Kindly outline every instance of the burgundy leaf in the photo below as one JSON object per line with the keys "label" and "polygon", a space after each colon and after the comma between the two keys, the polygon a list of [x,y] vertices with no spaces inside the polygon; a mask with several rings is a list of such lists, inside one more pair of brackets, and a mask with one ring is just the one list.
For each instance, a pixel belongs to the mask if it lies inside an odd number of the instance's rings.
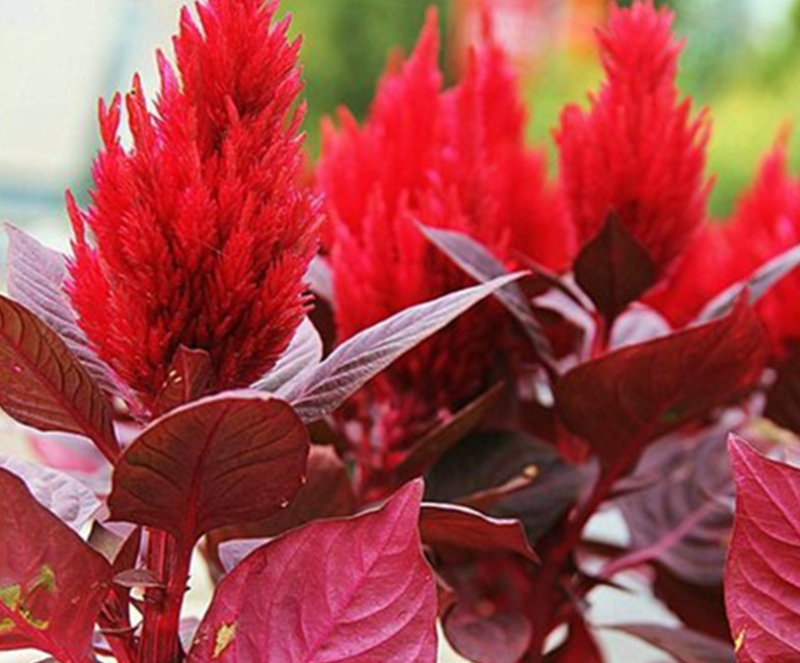
{"label": "burgundy leaf", "polygon": [[417,524],[422,486],[419,481],[402,488],[382,509],[350,519],[314,523],[287,534],[254,552],[220,583],[189,655],[188,663],[251,663],[285,661],[296,663],[336,662],[341,663],[433,663],[436,659],[436,593],[432,575],[422,556]]}
{"label": "burgundy leaf", "polygon": [[483,615],[466,605],[457,602],[443,617],[443,626],[448,640],[454,649],[469,660],[478,663],[517,663],[526,652],[531,642],[532,628],[528,620],[521,613],[507,612],[500,612],[487,615]]}
{"label": "burgundy leaf", "polygon": [[422,541],[434,550],[445,548],[464,550],[471,553],[504,552],[516,553],[532,561],[538,561],[538,557],[528,543],[522,524],[518,520],[492,518],[474,510],[462,506],[447,504],[424,503],[421,510],[420,525]]}
{"label": "burgundy leaf", "polygon": [[749,292],[749,299],[752,305],[760,300],[779,281],[797,268],[800,263],[800,244],[769,260],[757,269],[748,277],[742,281],[734,284],[715,297],[712,301],[707,304],[696,318],[696,322],[705,322],[725,314],[731,310],[743,292]]}
{"label": "burgundy leaf", "polygon": [[797,561],[800,550],[800,512],[797,507],[800,490],[800,469],[762,456],[741,439],[731,435],[729,446],[736,484],[736,506],[734,528],[725,570],[725,603],[736,648],[737,658],[741,663],[800,660],[800,566]]}
{"label": "burgundy leaf", "polygon": [[690,629],[718,639],[730,638],[730,630],[725,611],[722,581],[711,585],[699,585],[680,579],[660,564],[656,564],[655,569],[656,574],[652,587],[654,595]]}
{"label": "burgundy leaf", "polygon": [[800,348],[797,348],[781,365],[778,369],[775,383],[771,387],[767,395],[767,400],[764,415],[780,426],[800,435]]}
{"label": "burgundy leaf", "polygon": [[504,500],[497,502],[490,512],[494,516],[521,519],[529,540],[534,544],[575,502],[581,488],[589,479],[585,471],[564,462],[552,446],[537,442],[521,434],[509,433],[481,433],[468,438],[444,456],[428,475],[426,499],[438,502],[452,502],[473,503],[472,498],[496,487],[505,486],[514,479],[524,478],[530,485],[515,492]]}
{"label": "burgundy leaf", "polygon": [[89,437],[108,458],[113,459],[118,453],[118,445],[113,431],[111,410],[99,388],[58,335],[20,304],[0,296],[0,407],[20,422],[45,431],[59,431],[76,433]]}
{"label": "burgundy leaf", "polygon": [[112,518],[167,530],[189,545],[204,533],[219,527],[266,518],[290,503],[302,484],[309,448],[307,432],[292,409],[282,401],[258,392],[242,391],[214,395],[177,408],[159,419],[142,432],[121,457],[115,472],[109,502]]}
{"label": "burgundy leaf", "polygon": [[282,396],[291,403],[304,422],[312,422],[332,412],[364,384],[402,355],[447,325],[476,304],[523,275],[516,273],[484,284],[461,290],[404,310],[379,323],[356,334],[341,345],[309,374],[303,373],[281,390]]}
{"label": "burgundy leaf", "polygon": [[638,299],[656,282],[656,268],[649,254],[630,234],[624,227],[616,213],[610,213],[596,237],[584,246],[575,262],[574,271],[576,281],[594,303],[599,311],[608,322],[613,321],[629,304]]}
{"label": "burgundy leaf", "polygon": [[402,483],[424,473],[443,455],[480,424],[483,419],[499,402],[503,395],[503,384],[498,384],[466,405],[428,433],[411,448],[405,458],[395,470],[396,480]]}
{"label": "burgundy leaf", "polygon": [[108,393],[114,394],[121,390],[120,382],[107,364],[98,358],[78,323],[70,302],[64,290],[64,285],[67,278],[66,256],[41,244],[37,240],[7,222],[5,228],[9,239],[8,254],[7,285],[10,296],[24,306],[57,333],[84,366],[97,384]]}
{"label": "burgundy leaf", "polygon": [[251,387],[261,391],[276,393],[281,396],[281,388],[289,383],[303,372],[312,370],[320,363],[323,353],[323,342],[317,330],[308,318],[305,318],[297,330],[289,346],[272,369]]}
{"label": "burgundy leaf", "polygon": [[627,624],[610,627],[615,630],[628,634],[670,654],[679,663],[736,663],[731,642],[726,642],[683,628],[674,628],[651,624]]}
{"label": "burgundy leaf", "polygon": [[213,379],[213,367],[209,353],[201,349],[190,349],[181,345],[176,352],[167,375],[167,379],[160,392],[153,407],[154,412],[162,414],[179,406],[198,399],[207,393]]}
{"label": "burgundy leaf", "polygon": [[[307,479],[289,506],[265,520],[220,528],[209,533],[206,539],[206,547],[213,565],[224,567],[227,572],[233,567],[226,562],[222,552],[223,548],[228,547],[224,542],[236,539],[259,537],[274,537],[288,530],[318,519],[348,516],[355,512],[356,500],[350,480],[345,467],[332,448],[312,444],[308,460],[306,475]],[[240,555],[235,563],[242,560]]]}
{"label": "burgundy leaf", "polygon": [[566,374],[555,386],[556,408],[568,428],[591,444],[604,466],[611,467],[619,463],[633,463],[648,443],[671,430],[700,417],[744,394],[760,377],[768,354],[763,331],[754,311],[741,299],[736,308],[725,318],[663,338],[623,349],[581,365]]}
{"label": "burgundy leaf", "polygon": [[[468,275],[481,284],[508,274],[503,263],[499,260],[483,245],[466,235],[456,231],[433,228],[418,224],[426,238]],[[529,301],[517,283],[511,283],[495,293],[496,297],[518,322],[535,350],[538,357],[553,373],[557,373],[553,349],[541,325],[534,315]]]}
{"label": "burgundy leaf", "polygon": [[33,463],[18,459],[0,457],[0,467],[14,474],[22,479],[37,501],[49,510],[72,529],[78,531],[101,508],[101,503],[90,489],[76,479],[64,473]]}
{"label": "burgundy leaf", "polygon": [[604,659],[599,646],[592,632],[582,616],[577,615],[570,620],[567,638],[564,643],[545,657],[545,663],[603,663]]}
{"label": "burgundy leaf", "polygon": [[102,556],[95,552],[68,527],[35,500],[21,479],[0,468],[0,492],[3,496],[3,507],[0,511],[0,643],[0,650],[35,648],[51,654],[62,663],[87,663],[90,659],[93,626],[110,583],[111,568]]}
{"label": "burgundy leaf", "polygon": [[654,479],[649,487],[629,493],[615,502],[626,521],[631,537],[629,561],[647,562],[657,560],[682,579],[701,585],[709,585],[721,582],[727,545],[733,520],[733,482],[725,444],[726,432],[731,429],[727,426],[704,432],[696,438],[669,439],[655,445],[645,452],[632,479]]}

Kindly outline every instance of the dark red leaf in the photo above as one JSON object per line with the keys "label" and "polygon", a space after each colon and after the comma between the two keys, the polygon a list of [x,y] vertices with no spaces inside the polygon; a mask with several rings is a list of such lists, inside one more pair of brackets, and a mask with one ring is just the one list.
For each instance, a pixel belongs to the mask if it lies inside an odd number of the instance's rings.
{"label": "dark red leaf", "polygon": [[402,355],[447,325],[476,304],[523,275],[519,273],[494,280],[488,283],[461,290],[404,310],[379,323],[356,334],[333,351],[331,355],[309,373],[303,372],[281,390],[281,396],[291,403],[305,423],[312,422],[332,412],[364,384]]}
{"label": "dark red leaf", "polygon": [[57,333],[83,365],[96,383],[109,393],[118,393],[123,387],[107,364],[98,358],[77,322],[76,315],[64,290],[64,284],[68,276],[66,265],[66,256],[41,244],[37,240],[7,222],[5,227],[9,240],[7,263],[7,285],[10,296],[24,306]]}
{"label": "dark red leaf", "polygon": [[258,392],[243,391],[219,394],[179,407],[157,420],[140,434],[122,456],[115,471],[109,505],[113,519],[155,527],[171,532],[187,545],[203,534],[219,527],[263,519],[289,504],[302,484],[309,448],[307,432],[297,416],[285,402]]}
{"label": "dark red leaf", "polygon": [[730,638],[730,630],[725,610],[722,581],[711,585],[699,585],[687,582],[677,577],[659,564],[655,564],[656,575],[652,587],[654,595],[690,629],[718,639]]}
{"label": "dark red leaf", "polygon": [[[312,445],[308,459],[306,476],[307,480],[288,507],[264,520],[221,528],[210,532],[206,539],[206,549],[217,572],[221,572],[221,566],[230,571],[233,565],[228,565],[221,557],[221,547],[228,547],[223,543],[234,539],[275,537],[288,530],[318,519],[348,516],[354,513],[356,506],[356,499],[345,467],[332,448]],[[243,557],[237,557],[236,564]]]}
{"label": "dark red leaf", "polygon": [[760,663],[766,661],[800,661],[800,568],[797,557],[800,552],[800,512],[797,507],[800,490],[800,469],[762,456],[743,440],[731,435],[729,446],[736,484],[736,506],[734,528],[725,571],[725,601],[739,663]]}
{"label": "dark red leaf", "polygon": [[190,349],[181,345],[176,352],[167,375],[167,379],[160,392],[153,407],[155,413],[162,414],[179,406],[198,399],[207,393],[210,386],[213,381],[213,367],[209,353],[201,349]]}
{"label": "dark red leaf", "polygon": [[0,643],[0,650],[35,648],[47,652],[63,663],[87,663],[90,659],[93,626],[110,583],[111,567],[102,556],[95,552],[73,531],[36,501],[21,479],[0,468],[0,492],[3,496],[3,507],[0,511]]}
{"label": "dark red leaf", "polygon": [[467,551],[471,553],[504,552],[516,553],[532,561],[538,561],[538,557],[529,545],[521,524],[518,520],[492,518],[474,510],[462,506],[447,504],[425,503],[422,507],[420,521],[421,536],[424,543],[433,549],[448,548]]}
{"label": "dark red leaf", "polygon": [[640,298],[656,281],[656,270],[654,262],[647,252],[630,234],[623,226],[617,214],[611,212],[597,236],[583,247],[575,262],[574,271],[576,281],[594,303],[598,310],[607,321],[611,322],[631,303]]}
{"label": "dark red leaf", "polygon": [[529,540],[534,544],[575,502],[581,488],[589,479],[584,471],[564,462],[552,446],[540,443],[520,434],[498,432],[477,434],[465,440],[443,457],[428,475],[426,499],[438,502],[458,502],[472,504],[475,497],[484,495],[493,488],[506,486],[512,480],[522,478],[530,485],[514,492],[491,508],[490,512],[493,516],[515,518],[522,521]]}
{"label": "dark red leaf", "polygon": [[188,658],[189,663],[253,663],[283,661],[310,663],[333,661],[340,663],[433,663],[436,659],[436,596],[432,573],[422,557],[417,523],[422,486],[419,481],[402,488],[382,509],[350,519],[313,523],[280,538],[254,552],[220,583]]}
{"label": "dark red leaf", "polygon": [[401,483],[421,475],[431,467],[437,460],[481,423],[482,419],[499,403],[503,395],[504,385],[498,384],[466,405],[414,444],[406,457],[395,470],[396,480]]}
{"label": "dark red leaf", "polygon": [[748,292],[750,303],[754,304],[770,291],[772,287],[800,265],[800,244],[771,259],[762,265],[744,280],[734,284],[718,295],[706,305],[696,319],[697,322],[705,322],[730,312],[744,291]]}
{"label": "dark red leaf", "polygon": [[730,426],[704,432],[696,438],[669,439],[655,445],[646,451],[632,477],[634,481],[651,479],[652,483],[645,488],[631,492],[615,502],[626,521],[631,537],[629,561],[639,558],[640,563],[657,560],[680,578],[699,585],[709,585],[721,582],[726,551],[733,519],[733,481],[726,450],[725,439]]}
{"label": "dark red leaf", "polygon": [[0,457],[0,468],[5,469],[21,478],[39,503],[46,507],[63,522],[75,531],[79,531],[83,526],[101,508],[101,502],[87,486],[69,475],[41,465],[18,459]]}
{"label": "dark red leaf", "polygon": [[565,375],[555,386],[556,408],[569,429],[590,443],[604,465],[609,468],[620,462],[633,463],[646,445],[662,435],[700,417],[742,395],[758,381],[768,355],[763,330],[752,309],[742,299],[735,309],[725,318],[640,345],[625,348],[579,366]]}
{"label": "dark red leaf", "polygon": [[454,649],[469,660],[478,663],[517,663],[528,649],[532,635],[532,628],[528,620],[521,613],[501,612],[484,615],[460,603],[456,603],[443,617],[443,626],[448,640]]}
{"label": "dark red leaf", "polygon": [[99,388],[58,335],[20,304],[0,296],[0,407],[17,420],[40,430],[71,432],[89,437],[107,457],[114,458],[118,453],[118,445],[113,431],[111,410]]}
{"label": "dark red leaf", "polygon": [[679,663],[735,663],[735,659],[732,644],[683,628],[674,628],[651,624],[628,624],[612,626],[613,630],[617,630],[637,638],[668,653]]}
{"label": "dark red leaf", "polygon": [[[485,283],[508,274],[503,263],[494,256],[487,248],[468,236],[456,231],[432,228],[418,224],[427,239],[468,275],[480,283]],[[554,354],[550,342],[541,325],[534,315],[530,302],[517,283],[512,283],[495,293],[496,297],[518,322],[542,363],[550,369],[553,374],[557,374]]]}
{"label": "dark red leaf", "polygon": [[784,361],[778,369],[775,383],[771,387],[767,395],[767,400],[764,415],[779,425],[800,435],[800,347]]}
{"label": "dark red leaf", "polygon": [[545,657],[545,663],[603,663],[604,659],[597,641],[582,616],[578,615],[570,619],[568,637],[557,649]]}

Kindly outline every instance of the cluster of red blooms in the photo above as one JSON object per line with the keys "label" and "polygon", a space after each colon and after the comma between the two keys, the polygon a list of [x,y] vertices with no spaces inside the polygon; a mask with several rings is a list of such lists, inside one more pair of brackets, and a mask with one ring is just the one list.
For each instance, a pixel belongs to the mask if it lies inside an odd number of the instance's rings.
{"label": "cluster of red blooms", "polygon": [[[119,96],[108,106],[100,104],[100,119],[103,147],[93,168],[95,187],[88,212],[81,212],[69,196],[69,212],[76,234],[69,292],[80,323],[99,355],[130,385],[148,407],[164,383],[178,347],[204,349],[212,356],[214,389],[247,386],[273,365],[287,345],[308,307],[302,279],[317,248],[320,208],[314,196],[297,186],[303,163],[299,130],[304,112],[295,105],[302,84],[296,60],[299,44],[287,41],[288,21],[272,24],[277,5],[259,0],[213,1],[198,7],[200,24],[185,9],[174,45],[177,58],[177,74],[163,56],[159,57],[161,87],[156,114],[148,109],[138,78],[125,100],[134,147],[126,149],[118,137],[121,109]],[[97,249],[88,244],[86,226],[93,233]]]}

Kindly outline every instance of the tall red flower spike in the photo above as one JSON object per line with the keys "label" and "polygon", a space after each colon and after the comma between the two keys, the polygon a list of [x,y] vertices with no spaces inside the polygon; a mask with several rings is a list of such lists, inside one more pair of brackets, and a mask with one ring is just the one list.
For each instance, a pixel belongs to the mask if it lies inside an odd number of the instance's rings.
{"label": "tall red flower spike", "polygon": [[[394,61],[381,81],[368,118],[361,128],[346,111],[341,111],[339,132],[328,122],[317,175],[320,188],[326,195],[332,234],[331,252],[340,340],[404,308],[470,284],[469,280],[422,235],[416,223],[460,231],[476,238],[513,268],[518,254],[530,256],[554,269],[565,270],[572,255],[572,243],[561,200],[546,186],[544,155],[524,148],[525,111],[517,90],[515,76],[501,49],[487,35],[486,42],[472,54],[464,79],[452,89],[444,90],[438,65],[439,39],[437,14],[431,11],[415,51],[406,62]],[[498,324],[480,315],[468,315],[396,364],[373,384],[367,419],[379,423],[364,435],[364,445],[377,455],[374,465],[385,467],[397,460],[394,451],[486,386],[496,357]],[[366,438],[380,438],[379,451]]]}
{"label": "tall red flower spike", "polygon": [[[764,158],[754,183],[740,198],[731,220],[723,226],[707,230],[689,250],[680,268],[671,280],[667,289],[655,299],[655,304],[675,325],[682,325],[690,321],[711,298],[736,282],[744,279],[766,262],[800,243],[800,182],[788,172],[786,137],[782,137]],[[766,329],[774,358],[780,360],[800,344],[800,272],[795,270],[776,284],[759,302],[756,309]]]}
{"label": "tall red flower spike", "polygon": [[653,259],[658,275],[663,275],[691,239],[704,218],[709,186],[703,179],[708,128],[704,115],[692,120],[690,100],[680,101],[675,82],[681,45],[673,40],[672,26],[673,14],[665,9],[659,10],[649,1],[635,3],[630,9],[612,8],[607,30],[598,34],[606,79],[598,94],[590,96],[591,107],[587,112],[572,104],[564,110],[556,137],[560,150],[560,168],[563,187],[580,242],[585,243],[598,234],[610,213],[615,212],[626,229]]}
{"label": "tall red flower spike", "polygon": [[[103,146],[94,165],[92,203],[86,212],[79,210],[70,194],[67,201],[75,236],[69,293],[82,326],[100,356],[150,404],[164,383],[174,355],[181,345],[210,352],[214,371],[213,388],[220,389],[247,385],[269,369],[289,342],[306,309],[303,277],[317,246],[318,202],[297,184],[302,168],[300,125],[304,109],[295,105],[302,86],[297,62],[299,43],[287,41],[288,21],[274,22],[277,3],[258,0],[211,0],[197,6],[199,22],[185,8],[174,44],[178,72],[159,54],[161,88],[155,113],[148,109],[138,77],[125,100],[133,146],[127,150],[118,139],[122,103],[118,94],[108,106],[101,102],[99,115]],[[87,239],[86,227],[95,235],[96,249]]]}

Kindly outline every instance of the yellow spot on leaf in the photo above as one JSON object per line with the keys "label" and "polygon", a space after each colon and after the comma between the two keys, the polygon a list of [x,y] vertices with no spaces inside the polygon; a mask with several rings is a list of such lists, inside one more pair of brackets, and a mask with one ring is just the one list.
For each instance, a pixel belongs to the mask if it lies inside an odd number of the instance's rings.
{"label": "yellow spot on leaf", "polygon": [[745,627],[740,630],[740,631],[736,637],[734,642],[735,646],[735,653],[738,653],[743,646],[747,630],[747,628]]}
{"label": "yellow spot on leaf", "polygon": [[219,658],[228,647],[234,639],[236,632],[236,624],[235,622],[231,624],[222,624],[217,631],[216,636],[214,650],[212,656],[213,660]]}
{"label": "yellow spot on leaf", "polygon": [[16,610],[20,602],[22,594],[22,590],[20,584],[17,584],[4,587],[0,587],[0,601],[8,608],[13,611]]}

